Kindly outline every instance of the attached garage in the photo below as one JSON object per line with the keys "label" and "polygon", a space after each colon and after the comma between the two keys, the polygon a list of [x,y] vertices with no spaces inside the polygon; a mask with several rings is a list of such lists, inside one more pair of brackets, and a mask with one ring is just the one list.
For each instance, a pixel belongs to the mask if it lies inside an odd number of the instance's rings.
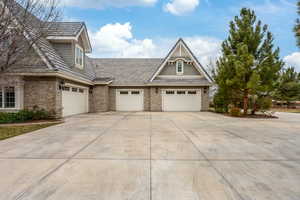
{"label": "attached garage", "polygon": [[62,97],[63,117],[79,114],[86,113],[88,112],[88,88],[80,87],[73,85],[71,86],[63,86],[62,89]]}
{"label": "attached garage", "polygon": [[119,111],[144,111],[144,90],[140,89],[117,89],[116,92],[116,110]]}
{"label": "attached garage", "polygon": [[176,111],[181,112],[188,111],[201,111],[201,89],[165,89],[167,90],[162,90],[162,110],[165,111],[171,111],[169,112]]}

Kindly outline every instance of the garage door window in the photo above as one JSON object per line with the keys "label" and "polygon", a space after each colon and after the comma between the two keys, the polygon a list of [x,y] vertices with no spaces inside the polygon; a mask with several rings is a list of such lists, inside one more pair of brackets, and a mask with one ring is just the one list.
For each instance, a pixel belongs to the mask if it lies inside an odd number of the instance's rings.
{"label": "garage door window", "polygon": [[64,90],[62,91],[70,91],[70,87],[63,86],[65,87],[61,88]]}
{"label": "garage door window", "polygon": [[84,93],[84,90],[83,89],[79,89],[79,93]]}
{"label": "garage door window", "polygon": [[188,94],[192,95],[196,95],[197,93],[197,91],[188,91]]}
{"label": "garage door window", "polygon": [[130,93],[127,91],[120,91],[120,94],[123,95],[128,95]]}
{"label": "garage door window", "polygon": [[138,91],[132,91],[131,94],[134,95],[139,95],[141,93]]}
{"label": "garage door window", "polygon": [[77,92],[78,90],[78,88],[72,88],[72,92]]}
{"label": "garage door window", "polygon": [[185,95],[187,93],[184,91],[177,91],[177,94],[180,95]]}
{"label": "garage door window", "polygon": [[168,95],[172,95],[175,94],[175,91],[166,91],[167,96]]}

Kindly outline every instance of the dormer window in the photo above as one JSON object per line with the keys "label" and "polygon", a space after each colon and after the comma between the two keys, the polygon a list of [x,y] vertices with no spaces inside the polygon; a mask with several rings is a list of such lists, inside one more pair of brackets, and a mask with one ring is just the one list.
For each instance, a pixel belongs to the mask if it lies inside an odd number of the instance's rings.
{"label": "dormer window", "polygon": [[178,60],[176,63],[176,71],[177,75],[183,75],[184,71],[184,61],[182,60]]}
{"label": "dormer window", "polygon": [[84,56],[83,49],[78,45],[76,45],[75,48],[75,63],[76,67],[81,68],[79,69],[83,69],[84,61]]}

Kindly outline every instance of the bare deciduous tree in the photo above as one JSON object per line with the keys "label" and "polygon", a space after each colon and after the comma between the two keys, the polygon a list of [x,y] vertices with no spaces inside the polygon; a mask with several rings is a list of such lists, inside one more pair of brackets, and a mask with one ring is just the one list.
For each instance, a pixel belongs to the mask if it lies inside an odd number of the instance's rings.
{"label": "bare deciduous tree", "polygon": [[0,0],[0,72],[3,72],[13,66],[20,64],[24,64],[25,60],[31,60],[30,56],[33,56],[32,50],[40,40],[41,38],[46,36],[48,31],[53,25],[57,21],[60,19],[60,12],[58,8],[56,0]]}

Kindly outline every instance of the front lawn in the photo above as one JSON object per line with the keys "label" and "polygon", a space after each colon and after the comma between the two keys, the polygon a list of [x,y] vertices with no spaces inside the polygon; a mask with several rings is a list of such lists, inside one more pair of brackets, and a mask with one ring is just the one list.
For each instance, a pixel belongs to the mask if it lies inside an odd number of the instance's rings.
{"label": "front lawn", "polygon": [[48,124],[33,124],[29,125],[15,126],[10,126],[0,127],[0,140],[2,140],[6,139],[20,135],[31,132],[48,127],[59,124],[60,123],[52,123]]}

